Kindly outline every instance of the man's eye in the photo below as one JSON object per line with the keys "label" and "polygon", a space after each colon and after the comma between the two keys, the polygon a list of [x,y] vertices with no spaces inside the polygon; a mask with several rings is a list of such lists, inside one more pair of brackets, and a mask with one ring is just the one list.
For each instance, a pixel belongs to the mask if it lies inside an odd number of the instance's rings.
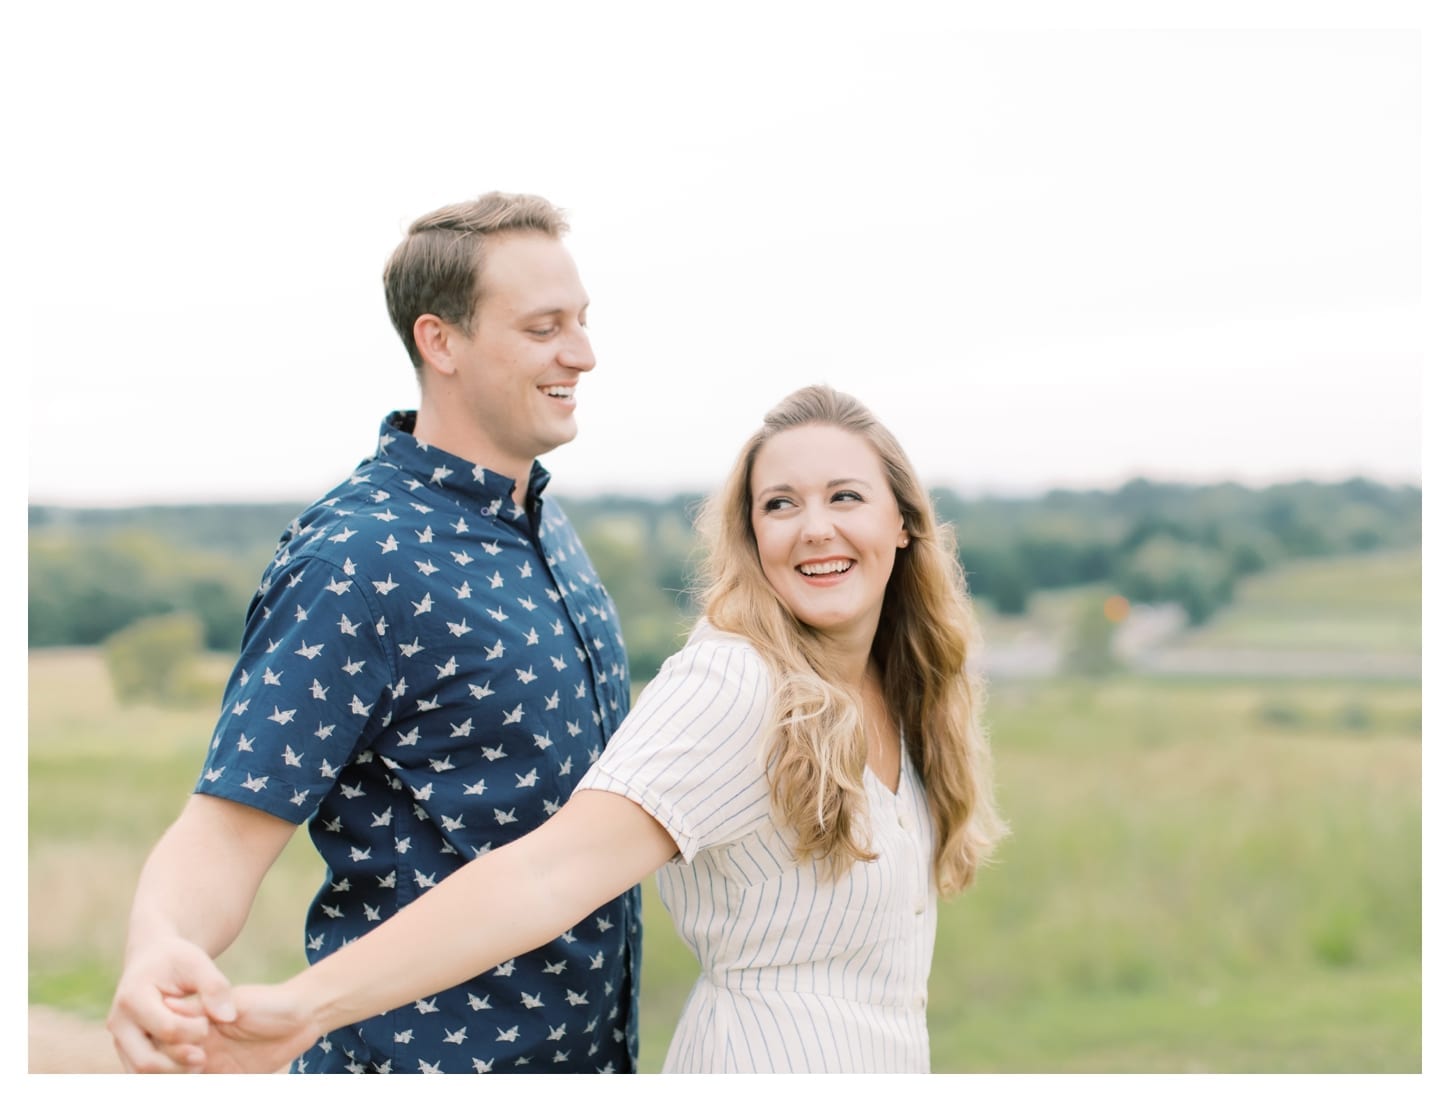
{"label": "man's eye", "polygon": [[553,326],[542,328],[532,328],[528,330],[529,334],[539,337],[548,337],[554,334],[557,327]]}

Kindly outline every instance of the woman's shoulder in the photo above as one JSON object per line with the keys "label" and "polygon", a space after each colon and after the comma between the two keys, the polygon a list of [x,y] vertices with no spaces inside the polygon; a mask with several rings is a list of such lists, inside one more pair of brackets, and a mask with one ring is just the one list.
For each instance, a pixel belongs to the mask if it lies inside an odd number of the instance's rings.
{"label": "woman's shoulder", "polygon": [[678,655],[696,657],[703,655],[728,653],[737,660],[754,667],[765,668],[765,661],[757,648],[746,636],[721,629],[702,616],[691,630]]}
{"label": "woman's shoulder", "polygon": [[703,617],[695,623],[683,645],[665,661],[654,681],[662,684],[726,679],[760,686],[760,691],[767,691],[770,679],[767,663],[749,639],[742,635],[720,629]]}

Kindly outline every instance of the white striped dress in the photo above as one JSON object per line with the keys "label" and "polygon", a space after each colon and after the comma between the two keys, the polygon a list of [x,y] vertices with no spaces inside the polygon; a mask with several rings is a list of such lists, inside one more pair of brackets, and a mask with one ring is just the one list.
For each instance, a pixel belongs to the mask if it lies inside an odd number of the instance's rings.
{"label": "white striped dress", "polygon": [[788,838],[773,822],[761,750],[771,710],[767,667],[747,641],[701,622],[681,651],[667,661],[579,786],[626,795],[657,819],[674,838],[681,853],[658,872],[659,891],[679,933],[702,966],[664,1062],[665,1072],[926,1072],[930,1068],[925,1008],[936,921],[936,896],[931,871],[932,830],[922,786],[903,748],[899,790],[894,794],[867,769],[874,862],[857,862],[846,876],[833,882],[817,864],[796,864]]}

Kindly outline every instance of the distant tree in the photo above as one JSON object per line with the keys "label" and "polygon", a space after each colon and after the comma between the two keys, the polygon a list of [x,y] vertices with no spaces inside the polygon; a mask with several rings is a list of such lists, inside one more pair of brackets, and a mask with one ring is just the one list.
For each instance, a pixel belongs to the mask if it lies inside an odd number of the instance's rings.
{"label": "distant tree", "polygon": [[144,701],[162,704],[193,704],[189,690],[195,680],[190,676],[192,666],[203,650],[203,628],[200,619],[191,613],[173,613],[138,620],[105,640],[103,652],[117,698],[126,703]]}
{"label": "distant tree", "polygon": [[1102,677],[1120,668],[1113,651],[1113,642],[1117,627],[1102,601],[1095,598],[1083,602],[1076,612],[1062,657],[1062,672],[1089,677]]}

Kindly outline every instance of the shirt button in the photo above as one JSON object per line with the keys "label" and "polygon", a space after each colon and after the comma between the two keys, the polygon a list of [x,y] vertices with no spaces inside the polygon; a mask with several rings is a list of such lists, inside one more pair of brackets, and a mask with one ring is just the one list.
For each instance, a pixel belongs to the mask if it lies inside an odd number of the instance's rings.
{"label": "shirt button", "polygon": [[915,913],[918,917],[924,915],[926,908],[925,900],[917,900],[915,907]]}

